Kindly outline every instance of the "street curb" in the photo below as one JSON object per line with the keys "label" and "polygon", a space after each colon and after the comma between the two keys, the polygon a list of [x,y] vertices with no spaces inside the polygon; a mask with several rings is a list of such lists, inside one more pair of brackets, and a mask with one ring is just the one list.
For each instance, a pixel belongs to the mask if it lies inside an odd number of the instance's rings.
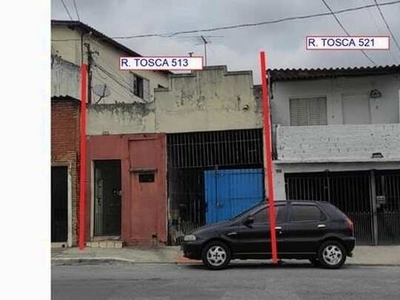
{"label": "street curb", "polygon": [[110,264],[115,263],[136,264],[157,264],[180,265],[201,265],[201,262],[183,262],[161,261],[138,261],[116,258],[52,258],[51,261],[52,264],[61,265],[65,265],[88,264]]}
{"label": "street curb", "polygon": [[[202,265],[202,262],[196,261],[191,262],[165,261],[137,261],[118,258],[112,258],[104,257],[102,258],[52,258],[51,263],[55,265],[62,265],[93,264],[91,265],[98,264],[111,264],[115,263],[134,264],[158,264],[163,265],[161,264],[168,265]],[[346,263],[346,266],[369,266],[374,267],[372,266],[379,267],[400,267],[400,263],[392,263],[394,264],[383,263],[379,264],[375,263],[367,264],[369,263],[352,263],[348,262],[350,263]],[[260,265],[261,264],[266,262],[260,261]]]}

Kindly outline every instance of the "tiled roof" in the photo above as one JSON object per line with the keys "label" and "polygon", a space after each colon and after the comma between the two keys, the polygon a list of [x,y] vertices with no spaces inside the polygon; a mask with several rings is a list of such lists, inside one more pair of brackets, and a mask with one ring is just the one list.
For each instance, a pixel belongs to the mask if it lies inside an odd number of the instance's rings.
{"label": "tiled roof", "polygon": [[341,77],[363,76],[372,75],[400,74],[400,65],[386,66],[362,67],[337,68],[309,69],[272,69],[268,70],[271,81],[282,81],[297,80],[330,78]]}

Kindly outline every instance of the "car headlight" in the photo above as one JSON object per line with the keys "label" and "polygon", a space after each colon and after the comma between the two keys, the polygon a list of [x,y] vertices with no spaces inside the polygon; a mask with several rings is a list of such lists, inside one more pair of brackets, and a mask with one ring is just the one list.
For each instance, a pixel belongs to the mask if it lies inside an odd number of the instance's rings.
{"label": "car headlight", "polygon": [[195,241],[196,241],[196,236],[192,235],[185,235],[184,237],[184,241],[188,242]]}

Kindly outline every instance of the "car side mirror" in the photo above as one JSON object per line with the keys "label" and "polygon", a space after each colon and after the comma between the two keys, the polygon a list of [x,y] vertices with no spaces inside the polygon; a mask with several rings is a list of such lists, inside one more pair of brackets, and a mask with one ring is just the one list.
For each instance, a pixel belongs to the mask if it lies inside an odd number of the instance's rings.
{"label": "car side mirror", "polygon": [[250,227],[250,224],[251,226],[254,222],[254,218],[250,216],[249,217],[245,219],[244,224],[246,226]]}

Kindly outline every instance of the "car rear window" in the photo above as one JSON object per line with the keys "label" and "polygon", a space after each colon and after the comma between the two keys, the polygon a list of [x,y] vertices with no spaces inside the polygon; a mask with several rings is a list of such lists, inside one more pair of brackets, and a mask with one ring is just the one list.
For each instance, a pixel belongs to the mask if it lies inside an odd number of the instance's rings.
{"label": "car rear window", "polygon": [[293,222],[306,221],[318,221],[322,220],[324,216],[322,212],[317,205],[292,205],[291,216],[290,220]]}

